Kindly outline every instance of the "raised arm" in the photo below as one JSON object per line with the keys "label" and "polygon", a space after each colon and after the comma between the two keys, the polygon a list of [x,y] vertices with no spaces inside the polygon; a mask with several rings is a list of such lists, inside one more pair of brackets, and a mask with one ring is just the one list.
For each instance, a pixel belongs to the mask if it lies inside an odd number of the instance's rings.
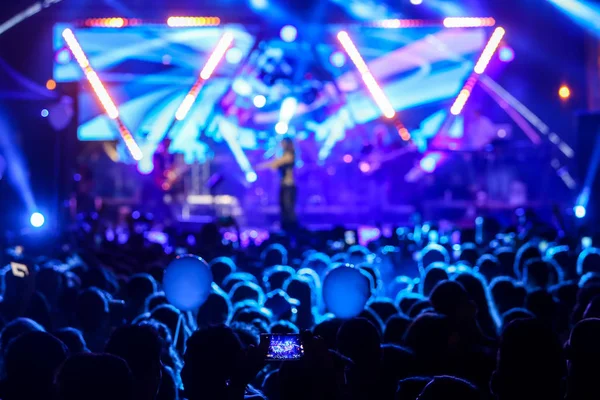
{"label": "raised arm", "polygon": [[277,159],[259,164],[256,168],[257,170],[272,169],[277,169],[281,166],[293,162],[293,157],[290,153],[285,153],[283,156]]}

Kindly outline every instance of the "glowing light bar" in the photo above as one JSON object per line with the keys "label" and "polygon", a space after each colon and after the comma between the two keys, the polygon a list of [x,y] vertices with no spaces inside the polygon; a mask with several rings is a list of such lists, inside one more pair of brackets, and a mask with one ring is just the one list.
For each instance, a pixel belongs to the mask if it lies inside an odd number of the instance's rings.
{"label": "glowing light bar", "polygon": [[461,113],[468,100],[475,85],[477,81],[477,76],[472,75],[467,81],[463,88],[460,92],[450,110],[451,114],[457,116]]}
{"label": "glowing light bar", "polygon": [[428,22],[424,20],[410,19],[384,19],[386,20],[376,21],[373,26],[390,29],[407,28],[419,27],[423,26],[428,25]]}
{"label": "glowing light bar", "polygon": [[480,75],[484,73],[492,57],[496,51],[501,41],[505,34],[505,30],[501,27],[497,27],[494,32],[490,38],[477,63],[474,68],[474,72]]}
{"label": "glowing light bar", "polygon": [[204,84],[212,75],[215,69],[224,56],[227,50],[233,42],[233,34],[227,32],[223,34],[201,72],[200,76],[182,102],[177,111],[175,116],[178,121],[181,121],[185,119],[191,108],[196,100],[199,93]]}
{"label": "glowing light bar", "polygon": [[391,119],[396,115],[396,113],[386,95],[376,81],[365,62],[346,31],[340,31],[337,36],[344,49],[360,73],[363,80],[374,100],[386,118]]}
{"label": "glowing light bar", "polygon": [[389,29],[398,29],[409,28],[428,27],[443,26],[446,28],[467,28],[488,27],[495,26],[496,22],[494,18],[488,17],[450,17],[443,20],[406,19],[387,19],[371,22],[366,25],[370,26]]}
{"label": "glowing light bar", "polygon": [[132,157],[137,161],[143,159],[143,154],[130,132],[119,118],[119,112],[117,108],[97,74],[91,66],[79,43],[70,29],[65,29],[62,34],[68,46],[98,98],[108,116],[118,124],[119,132]]}
{"label": "glowing light bar", "polygon": [[121,28],[130,25],[130,20],[123,18],[94,18],[85,20],[84,25],[90,27],[96,27],[117,28]]}
{"label": "glowing light bar", "polygon": [[481,54],[474,68],[474,72],[467,81],[457,97],[451,108],[451,114],[456,116],[460,115],[469,98],[474,87],[478,80],[480,75],[484,73],[492,57],[498,48],[502,39],[505,34],[504,28],[498,26],[493,33]]}
{"label": "glowing light bar", "polygon": [[167,25],[171,27],[185,27],[208,26],[218,26],[221,22],[219,17],[200,17],[178,16],[174,16],[167,19]]}
{"label": "glowing light bar", "polygon": [[465,28],[484,27],[488,27],[495,26],[496,22],[494,18],[489,17],[485,18],[471,17],[448,17],[443,20],[444,27],[449,28]]}

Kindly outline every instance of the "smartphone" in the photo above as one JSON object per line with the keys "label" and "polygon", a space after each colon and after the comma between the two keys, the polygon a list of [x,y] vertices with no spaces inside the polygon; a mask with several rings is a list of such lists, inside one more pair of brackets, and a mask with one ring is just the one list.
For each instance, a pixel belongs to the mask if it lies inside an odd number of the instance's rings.
{"label": "smartphone", "polygon": [[592,238],[590,237],[582,237],[581,241],[581,245],[583,249],[589,248],[592,247]]}
{"label": "smartphone", "polygon": [[346,231],[344,235],[345,242],[348,246],[352,246],[356,244],[356,233],[353,231]]}
{"label": "smartphone", "polygon": [[304,348],[300,336],[297,334],[263,334],[261,339],[268,341],[268,349],[266,357],[266,361],[290,361],[303,359],[304,353]]}

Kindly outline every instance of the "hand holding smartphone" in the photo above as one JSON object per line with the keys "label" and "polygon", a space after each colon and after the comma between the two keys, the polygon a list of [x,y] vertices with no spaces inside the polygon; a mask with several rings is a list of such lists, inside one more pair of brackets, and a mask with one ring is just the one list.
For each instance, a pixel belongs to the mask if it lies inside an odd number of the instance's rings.
{"label": "hand holding smartphone", "polygon": [[263,334],[260,340],[264,340],[268,342],[268,348],[266,356],[266,361],[292,361],[301,360],[304,356],[304,347],[299,334]]}

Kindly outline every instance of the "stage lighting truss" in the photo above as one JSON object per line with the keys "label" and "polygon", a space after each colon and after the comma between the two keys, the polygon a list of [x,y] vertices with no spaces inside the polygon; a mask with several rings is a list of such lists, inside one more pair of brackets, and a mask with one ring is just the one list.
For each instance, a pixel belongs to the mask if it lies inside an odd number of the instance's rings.
{"label": "stage lighting truss", "polygon": [[129,152],[135,161],[140,161],[143,157],[143,153],[133,137],[131,133],[120,118],[118,109],[106,89],[104,85],[92,67],[86,55],[71,29],[64,29],[62,35],[75,59],[84,73],[94,92],[110,119],[115,120],[120,134]]}

